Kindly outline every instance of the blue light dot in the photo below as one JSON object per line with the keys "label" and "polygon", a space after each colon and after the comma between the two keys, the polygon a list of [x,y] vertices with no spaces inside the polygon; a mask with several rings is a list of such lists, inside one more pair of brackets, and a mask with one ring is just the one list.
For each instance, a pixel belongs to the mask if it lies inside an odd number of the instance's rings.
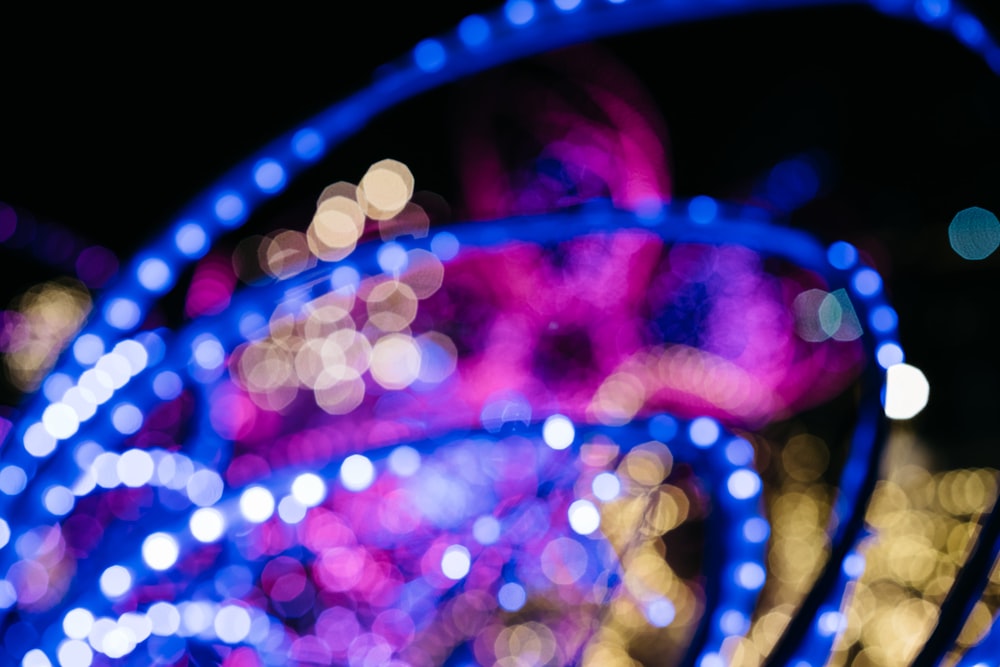
{"label": "blue light dot", "polygon": [[421,456],[417,449],[404,445],[394,449],[390,454],[387,462],[390,470],[399,477],[409,477],[415,474],[421,468]]}
{"label": "blue light dot", "polygon": [[986,34],[982,24],[979,20],[968,14],[963,13],[957,16],[954,20],[952,25],[954,33],[958,39],[967,45],[974,48],[978,46],[983,40]]}
{"label": "blue light dot", "polygon": [[181,394],[183,388],[183,384],[180,376],[171,371],[163,371],[155,376],[153,383],[153,390],[157,397],[165,401],[172,400]]}
{"label": "blue light dot", "polygon": [[948,229],[949,241],[953,250],[964,259],[976,261],[987,258],[1000,247],[1000,222],[992,212],[978,207],[971,207],[958,212],[951,222]]}
{"label": "blue light dot", "polygon": [[890,341],[882,344],[876,349],[876,359],[878,363],[883,369],[887,369],[891,366],[905,362],[905,355],[903,350],[899,344]]}
{"label": "blue light dot", "polygon": [[873,309],[869,316],[869,322],[872,329],[880,333],[888,333],[896,329],[898,322],[898,316],[895,310],[891,307],[887,305],[882,305]]}
{"label": "blue light dot", "polygon": [[325,143],[321,135],[313,129],[307,128],[296,133],[292,138],[292,149],[295,154],[302,159],[308,161],[313,161],[321,157],[325,149]]}
{"label": "blue light dot", "polygon": [[460,40],[467,46],[472,47],[482,45],[490,37],[490,32],[489,23],[482,17],[478,15],[470,15],[461,21],[458,27],[458,32]]}
{"label": "blue light dot", "polygon": [[950,11],[951,7],[950,0],[919,0],[915,8],[919,18],[927,22],[937,21],[943,17]]}
{"label": "blue light dot", "polygon": [[202,334],[195,339],[192,344],[192,356],[195,363],[202,368],[206,370],[212,370],[218,368],[225,360],[225,350],[219,340],[210,334]]}
{"label": "blue light dot", "polygon": [[111,418],[112,424],[117,431],[124,435],[130,435],[135,433],[141,428],[143,421],[143,414],[138,407],[130,403],[121,403],[113,409]]}
{"label": "blue light dot", "polygon": [[0,492],[9,495],[16,495],[23,491],[27,483],[27,475],[21,467],[14,465],[8,465],[0,470]]}
{"label": "blue light dot", "polygon": [[842,570],[846,576],[853,578],[859,578],[864,572],[866,563],[864,557],[856,553],[851,553],[845,557],[842,566]]}
{"label": "blue light dot", "polygon": [[377,261],[381,269],[385,272],[397,275],[406,268],[408,261],[408,257],[405,248],[399,244],[394,242],[386,242],[377,250]]}
{"label": "blue light dot", "polygon": [[734,609],[729,609],[720,616],[719,625],[720,630],[727,635],[744,635],[750,628],[750,621],[744,614]]}
{"label": "blue light dot", "polygon": [[241,335],[248,340],[259,340],[265,338],[268,334],[266,318],[260,313],[255,311],[249,311],[241,315],[239,320],[238,327]]}
{"label": "blue light dot", "polygon": [[754,497],[760,492],[762,484],[760,477],[753,470],[746,468],[741,468],[730,474],[727,480],[727,490],[732,497],[741,500],[745,500]]}
{"label": "blue light dot", "polygon": [[650,436],[663,443],[669,443],[676,435],[678,431],[678,421],[673,417],[666,414],[661,414],[653,417],[650,421],[648,428]]}
{"label": "blue light dot", "polygon": [[104,354],[105,348],[103,339],[94,334],[87,333],[80,336],[73,344],[73,354],[75,359],[82,365],[92,365]]}
{"label": "blue light dot", "polygon": [[676,614],[676,610],[674,604],[669,600],[665,598],[657,598],[650,602],[646,607],[646,616],[649,621],[654,627],[663,628],[669,626],[675,618]]}
{"label": "blue light dot", "polygon": [[274,160],[267,159],[257,163],[253,171],[253,177],[256,184],[260,190],[266,193],[276,193],[283,189],[287,182],[287,177],[284,169],[281,164]]}
{"label": "blue light dot", "polygon": [[170,286],[172,276],[172,272],[166,262],[159,258],[149,258],[140,263],[137,269],[137,277],[140,284],[149,291],[156,292],[161,292]]}
{"label": "blue light dot", "polygon": [[217,198],[214,205],[214,212],[217,219],[225,226],[232,226],[241,221],[245,214],[246,208],[244,201],[237,193],[226,193]]}
{"label": "blue light dot", "polygon": [[838,269],[845,270],[852,268],[856,263],[858,259],[858,253],[855,247],[849,243],[843,241],[839,241],[834,243],[828,248],[827,255],[828,260],[831,266]]}
{"label": "blue light dot", "polygon": [[436,72],[444,67],[446,60],[446,53],[444,47],[439,41],[432,39],[425,39],[417,44],[413,52],[414,61],[418,68],[426,72]]}
{"label": "blue light dot", "polygon": [[61,400],[67,390],[74,386],[74,382],[72,378],[64,373],[53,373],[43,382],[43,393],[47,400],[54,403]]}
{"label": "blue light dot", "polygon": [[571,11],[576,9],[581,5],[581,0],[553,0],[553,4],[557,7],[556,8],[562,11]]}
{"label": "blue light dot", "polygon": [[346,265],[337,268],[331,274],[331,285],[335,291],[354,294],[360,285],[361,274],[352,266]]}
{"label": "blue light dot", "polygon": [[503,585],[499,590],[497,595],[500,606],[505,610],[509,612],[515,612],[521,609],[526,602],[527,596],[524,588],[516,583],[510,582]]}
{"label": "blue light dot", "polygon": [[820,180],[815,168],[808,160],[800,158],[793,158],[781,162],[774,166],[768,177],[766,186],[768,199],[775,205],[786,211],[791,211],[805,204],[815,197],[819,190]]}
{"label": "blue light dot", "polygon": [[460,248],[460,244],[456,236],[448,232],[439,232],[432,238],[430,246],[432,251],[440,260],[445,261],[452,260],[458,253]]}
{"label": "blue light dot", "polygon": [[142,315],[141,310],[138,304],[130,299],[124,298],[117,298],[112,300],[105,306],[104,315],[105,321],[111,326],[120,330],[128,330],[138,325]]}
{"label": "blue light dot", "polygon": [[606,502],[613,500],[618,497],[621,490],[621,483],[618,477],[613,473],[607,472],[603,472],[595,476],[591,484],[591,488],[595,496],[599,499]]}
{"label": "blue light dot", "polygon": [[738,466],[746,466],[753,462],[754,454],[754,450],[751,444],[746,440],[742,438],[734,438],[725,446],[725,455],[727,460],[732,464]]}
{"label": "blue light dot", "polygon": [[490,515],[485,515],[476,519],[473,525],[473,535],[477,542],[484,545],[494,544],[499,539],[501,532],[501,524],[496,518]]}
{"label": "blue light dot", "polygon": [[208,248],[208,237],[203,227],[199,224],[195,222],[189,222],[182,225],[175,234],[174,241],[175,245],[180,252],[186,256],[192,258],[197,258],[202,256]]}
{"label": "blue light dot", "polygon": [[855,290],[861,295],[867,297],[875,296],[881,291],[882,285],[882,280],[878,273],[872,269],[868,268],[862,268],[855,273],[852,279],[852,284]]}
{"label": "blue light dot", "polygon": [[846,627],[846,620],[843,614],[837,611],[826,611],[820,615],[816,623],[817,629],[822,636],[831,636],[839,632]]}
{"label": "blue light dot", "polygon": [[533,20],[535,16],[535,5],[529,0],[509,0],[504,7],[504,12],[507,19],[512,25],[519,26],[525,25]]}
{"label": "blue light dot", "polygon": [[712,222],[716,217],[718,213],[718,204],[713,198],[704,195],[695,197],[691,200],[688,206],[688,214],[692,221],[699,224],[706,224]]}
{"label": "blue light dot", "polygon": [[764,584],[766,580],[766,574],[763,568],[759,564],[751,562],[747,562],[740,565],[736,570],[734,579],[738,586],[747,590],[755,591],[760,589]]}
{"label": "blue light dot", "polygon": [[718,439],[720,435],[720,427],[716,421],[708,417],[699,417],[691,422],[689,429],[689,437],[693,444],[700,448],[706,448],[712,446]]}

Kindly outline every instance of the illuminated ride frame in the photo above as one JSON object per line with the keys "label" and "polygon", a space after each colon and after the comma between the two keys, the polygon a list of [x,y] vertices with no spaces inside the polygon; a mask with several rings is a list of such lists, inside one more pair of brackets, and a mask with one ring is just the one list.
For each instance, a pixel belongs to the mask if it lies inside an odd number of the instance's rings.
{"label": "illuminated ride frame", "polygon": [[[753,468],[753,448],[710,416],[683,418],[655,412],[588,424],[585,415],[552,414],[510,396],[483,408],[479,429],[461,428],[333,456],[315,475],[292,469],[237,489],[224,484],[214,469],[224,464],[228,442],[206,421],[197,427],[183,450],[153,457],[124,447],[122,422],[175,398],[186,385],[207,402],[228,357],[249,340],[258,340],[269,309],[287,313],[348,283],[330,284],[331,264],[239,293],[223,313],[195,320],[180,331],[138,331],[152,302],[171,289],[183,266],[207,253],[213,238],[239,227],[253,210],[383,110],[444,83],[548,49],[647,27],[739,14],[745,11],[864,3],[813,0],[562,1],[546,4],[514,0],[494,15],[466,17],[452,34],[424,41],[377,82],[274,141],[224,176],[178,216],[162,237],[137,255],[99,301],[93,317],[55,368],[95,397],[90,412],[68,399],[52,402],[35,395],[22,409],[0,458],[0,526],[7,534],[0,555],[0,600],[7,610],[3,628],[8,658],[28,667],[62,665],[173,663],[187,655],[198,664],[277,664],[288,647],[278,638],[283,621],[240,599],[238,583],[215,584],[218,601],[205,596],[196,570],[185,571],[197,600],[166,578],[192,552],[227,539],[237,542],[277,521],[276,497],[296,499],[277,510],[286,523],[310,522],[326,498],[364,491],[387,476],[413,476],[421,457],[464,454],[516,436],[544,472],[537,494],[576,534],[550,541],[563,551],[531,555],[570,569],[584,563],[566,585],[594,575],[598,563],[606,576],[595,601],[609,603],[623,575],[621,554],[600,539],[600,496],[574,487],[573,462],[606,443],[620,456],[658,442],[657,455],[689,464],[703,478],[711,509],[706,549],[704,607],[680,663],[710,667],[727,664],[726,639],[746,633],[764,580],[767,525],[761,513],[762,481]],[[804,233],[774,225],[753,209],[721,206],[703,197],[633,212],[596,202],[551,214],[433,228],[427,237],[391,241],[394,253],[431,252],[447,267],[467,253],[517,241],[551,247],[578,238],[620,235],[707,247],[739,246],[816,273],[866,332],[860,339],[868,362],[859,380],[860,406],[831,521],[829,560],[767,661],[769,665],[823,665],[844,623],[840,613],[849,585],[864,569],[857,547],[866,534],[863,514],[874,487],[888,429],[881,405],[888,370],[904,359],[896,337],[896,315],[883,299],[881,279],[846,242],[824,248]],[[134,527],[107,526],[103,544],[79,560],[54,605],[33,607],[23,592],[32,567],[41,567],[48,530],[100,484],[80,488],[81,451],[116,462],[131,459],[117,483],[129,487],[162,486],[187,495],[182,507],[153,506]],[[507,507],[489,521],[454,528],[446,541],[427,541],[433,569],[400,574],[411,611],[456,608],[483,593],[506,611],[517,611],[532,587],[503,563],[490,565],[489,549],[519,517],[517,507]],[[972,604],[979,598],[1000,544],[997,521],[990,518],[942,609],[941,618],[915,664],[935,664],[953,643]],[[1000,72],[1000,50],[973,17],[951,3],[872,1],[876,10],[946,28]],[[374,242],[361,242],[349,260],[354,277],[399,274],[399,266]],[[360,633],[370,645],[358,664],[407,664],[386,640]],[[471,664],[473,637],[449,630],[440,643],[452,648],[439,662]],[[960,665],[998,665],[1000,629],[962,657]],[[642,600],[650,627],[668,627],[675,609],[668,598]],[[250,559],[225,576],[259,579],[263,562]],[[395,616],[411,635],[423,631],[420,620]],[[582,640],[561,662],[580,662],[587,643]],[[163,468],[187,469],[186,476],[170,478]],[[331,562],[329,577],[340,577],[339,563]],[[524,557],[507,551],[508,565]]]}

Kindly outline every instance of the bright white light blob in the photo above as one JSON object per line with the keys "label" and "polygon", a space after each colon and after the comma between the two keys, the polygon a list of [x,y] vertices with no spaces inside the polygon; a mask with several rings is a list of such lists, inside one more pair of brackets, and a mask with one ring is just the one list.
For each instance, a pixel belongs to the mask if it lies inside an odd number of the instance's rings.
{"label": "bright white light blob", "polygon": [[564,416],[556,414],[549,417],[545,420],[542,433],[543,439],[548,446],[555,450],[562,450],[568,448],[573,442],[575,438],[575,428],[571,420]]}
{"label": "bright white light blob", "polygon": [[191,516],[189,523],[189,529],[196,540],[205,543],[213,542],[221,538],[225,531],[226,527],[226,522],[224,516],[219,510],[209,507],[204,507],[195,511]]}
{"label": "bright white light blob", "polygon": [[137,277],[140,283],[145,289],[155,292],[160,292],[169,287],[172,275],[170,268],[161,258],[149,258],[141,262],[137,270]]}
{"label": "bright white light blob", "polygon": [[341,467],[339,475],[341,482],[346,489],[350,491],[361,491],[368,488],[374,481],[375,477],[375,471],[374,466],[368,458],[359,454],[354,454],[346,458]]}
{"label": "bright white light blob", "polygon": [[275,508],[275,501],[273,496],[268,489],[261,486],[252,486],[244,491],[241,496],[239,502],[240,511],[246,520],[252,523],[262,523],[268,519],[273,515]]}
{"label": "bright white light blob", "polygon": [[568,510],[568,516],[571,528],[577,533],[581,535],[589,535],[596,531],[600,525],[600,514],[595,505],[588,500],[583,499],[572,502]]}
{"label": "bright white light blob", "polygon": [[152,624],[151,633],[158,636],[170,636],[177,632],[180,624],[180,613],[174,605],[166,602],[157,602],[150,606],[146,614]]}
{"label": "bright white light blob", "polygon": [[205,507],[213,505],[221,499],[224,489],[224,482],[218,474],[211,470],[204,469],[193,473],[185,480],[180,483],[186,488],[186,492],[191,501],[198,506]]}
{"label": "bright white light blob", "polygon": [[736,569],[735,576],[736,583],[742,588],[753,591],[759,590],[764,585],[766,578],[766,574],[763,568],[759,564],[751,562],[747,562],[742,564]]}
{"label": "bright white light blob", "polygon": [[75,504],[75,495],[67,488],[60,485],[55,485],[46,490],[43,497],[43,504],[50,513],[56,516],[63,516],[69,513],[73,508]]}
{"label": "bright white light blob", "polygon": [[843,614],[837,611],[828,611],[821,614],[817,622],[817,628],[820,634],[824,636],[831,636],[840,632],[846,628],[847,622]]}
{"label": "bright white light blob", "polygon": [[11,534],[8,523],[4,519],[0,518],[0,548],[4,547],[9,541]]}
{"label": "bright white light blob", "polygon": [[441,569],[443,574],[450,579],[455,580],[461,579],[469,573],[471,566],[471,556],[469,551],[464,546],[458,545],[450,545],[445,551],[442,557],[441,564]]}
{"label": "bright white light blob", "polygon": [[114,565],[107,568],[101,575],[99,581],[99,585],[102,592],[108,599],[116,599],[128,592],[132,585],[132,573],[126,568],[119,565]]}
{"label": "bright white light blob", "polygon": [[521,609],[525,604],[527,597],[525,589],[517,583],[510,582],[503,585],[498,592],[498,602],[503,609],[509,612],[515,612]]}
{"label": "bright white light blob", "polygon": [[33,456],[40,458],[47,456],[54,451],[58,440],[50,434],[45,425],[40,422],[33,424],[27,429],[23,438],[23,444],[26,451]]}
{"label": "bright white light blob", "polygon": [[71,639],[61,643],[57,651],[57,658],[61,667],[90,667],[93,660],[93,651],[87,643],[78,639]]}
{"label": "bright white light blob", "polygon": [[135,488],[145,485],[151,480],[155,471],[155,463],[151,455],[144,450],[136,449],[131,449],[124,452],[117,461],[116,470],[119,478],[124,485]]}
{"label": "bright white light blob", "polygon": [[751,470],[743,468],[735,471],[731,474],[727,480],[727,489],[732,497],[743,500],[753,497],[761,490],[761,481],[759,476]]}
{"label": "bright white light blob", "polygon": [[93,614],[86,608],[79,607],[71,610],[64,616],[62,624],[63,630],[67,637],[74,639],[84,639],[89,635],[95,620]]}
{"label": "bright white light blob", "polygon": [[74,342],[72,350],[74,356],[79,363],[85,365],[90,365],[96,362],[104,352],[105,348],[103,339],[96,335],[88,333],[82,335]]}
{"label": "bright white light blob", "polygon": [[597,474],[592,482],[591,488],[595,496],[599,499],[606,502],[613,500],[620,494],[621,488],[621,483],[618,477],[614,473],[606,472]]}
{"label": "bright white light blob", "polygon": [[907,364],[903,363],[888,367],[887,372],[884,407],[886,416],[891,419],[900,420],[910,419],[922,411],[927,404],[930,390],[929,383],[922,371],[915,367]]}
{"label": "bright white light blob", "polygon": [[79,428],[79,418],[75,410],[70,406],[64,403],[60,402],[49,405],[44,411],[42,417],[42,422],[48,434],[57,439],[67,439],[76,433]]}
{"label": "bright white light blob", "polygon": [[719,628],[727,635],[744,635],[750,628],[750,621],[744,614],[734,609],[730,609],[722,614],[719,621]]}
{"label": "bright white light blob", "polygon": [[689,427],[689,436],[693,444],[700,448],[706,448],[711,446],[719,439],[721,432],[718,423],[714,420],[708,417],[700,417],[693,420]]}
{"label": "bright white light blob", "polygon": [[45,653],[39,649],[32,649],[25,654],[22,659],[21,667],[52,667],[52,665]]}
{"label": "bright white light blob", "polygon": [[851,553],[846,556],[842,564],[842,570],[845,575],[854,578],[860,577],[864,572],[866,565],[865,557],[857,553]]}
{"label": "bright white light blob", "polygon": [[167,570],[175,564],[179,555],[179,546],[176,540],[172,535],[162,532],[157,532],[150,535],[142,542],[142,558],[150,568],[160,571]]}
{"label": "bright white light blob", "polygon": [[327,491],[325,482],[317,475],[313,473],[302,473],[293,482],[291,489],[293,497],[305,507],[314,507],[322,503],[326,497]]}
{"label": "bright white light blob", "polygon": [[118,617],[118,625],[122,628],[126,629],[132,633],[137,643],[144,641],[148,638],[151,633],[152,627],[152,622],[145,613],[127,612]]}
{"label": "bright white light blob", "polygon": [[222,607],[216,615],[213,624],[215,632],[219,639],[227,643],[233,644],[241,642],[249,635],[251,627],[251,617],[245,608],[235,605],[228,605]]}
{"label": "bright white light blob", "polygon": [[663,628],[669,626],[675,618],[676,612],[675,606],[670,600],[661,597],[653,600],[647,604],[645,610],[647,618],[652,625],[659,628]]}
{"label": "bright white light blob", "polygon": [[204,228],[200,225],[192,221],[181,226],[177,231],[174,238],[175,245],[180,252],[189,257],[200,257],[207,248],[208,238]]}

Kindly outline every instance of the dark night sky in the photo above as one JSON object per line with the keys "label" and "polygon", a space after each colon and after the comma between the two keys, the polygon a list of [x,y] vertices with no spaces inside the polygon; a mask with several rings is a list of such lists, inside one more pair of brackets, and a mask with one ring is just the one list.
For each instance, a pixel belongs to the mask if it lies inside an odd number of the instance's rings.
{"label": "dark night sky", "polygon": [[[924,369],[932,384],[932,403],[916,426],[949,465],[1000,465],[993,433],[1000,390],[1000,349],[997,345],[996,287],[1000,286],[1000,256],[973,264],[960,260],[947,246],[947,223],[958,210],[975,205],[1000,212],[1000,80],[948,37],[914,25],[896,23],[860,9],[802,11],[659,30],[604,42],[646,83],[668,123],[676,194],[741,199],[769,165],[802,151],[822,156],[830,166],[824,194],[790,221],[829,241],[845,237],[869,253],[886,275],[910,361]],[[125,256],[225,168],[272,137],[366,83],[376,67],[405,52],[418,40],[450,28],[464,15],[493,5],[471,1],[458,10],[427,10],[414,3],[397,8],[388,26],[386,7],[338,9],[337,16],[319,16],[285,7],[239,17],[93,15],[0,19],[0,200],[66,225]],[[370,128],[323,163],[315,183],[357,179],[369,163],[388,155],[408,162],[424,187],[455,197],[451,101],[464,93],[461,86],[416,100]],[[4,250],[4,300],[43,275],[24,262],[24,251]],[[989,0],[973,4],[992,7],[985,23],[1000,35],[1000,10]],[[288,195],[316,196],[311,182]]]}

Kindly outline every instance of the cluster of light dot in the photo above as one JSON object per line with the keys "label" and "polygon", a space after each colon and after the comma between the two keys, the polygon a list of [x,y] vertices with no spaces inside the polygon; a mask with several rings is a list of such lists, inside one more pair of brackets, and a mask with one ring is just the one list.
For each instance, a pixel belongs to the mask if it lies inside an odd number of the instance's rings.
{"label": "cluster of light dot", "polygon": [[[166,248],[138,257],[125,278],[110,293],[99,310],[100,316],[78,340],[98,341],[100,348],[111,346],[120,336],[141,324],[148,301],[171,287],[181,262],[203,256],[213,235],[241,224],[257,202],[280,191],[294,171],[319,158],[338,138],[335,127],[354,127],[358,118],[346,119],[342,106],[315,124],[321,129],[305,128],[269,147],[267,151],[282,154],[260,158],[238,168],[240,179],[248,169],[251,185],[225,184],[216,188],[169,232]],[[27,419],[18,432],[25,453],[36,460],[54,454],[58,441],[74,437],[87,418],[88,405],[101,406],[113,397],[118,375],[138,369],[127,355],[99,352],[92,362],[82,362],[75,352],[58,371],[70,384],[61,397],[56,386],[45,393],[46,404],[35,409],[35,420]],[[523,0],[509,2],[497,18],[470,17],[461,23],[457,36],[467,49],[481,48],[495,38],[499,46],[508,29],[525,30],[563,14],[584,17],[583,3],[555,2],[553,8]],[[929,24],[950,28],[966,45],[983,54],[996,70],[1000,61],[996,47],[976,20],[949,2],[879,0],[876,7],[894,13],[912,13]],[[853,271],[849,286],[855,299],[878,303],[865,313],[869,315],[871,330],[880,335],[876,358],[880,365],[891,369],[902,365],[902,350],[891,335],[896,325],[895,313],[876,300],[881,291],[881,281],[873,271],[863,267]],[[812,305],[807,307],[803,331],[820,332],[834,338],[853,335],[852,311],[834,291],[819,299],[813,319]],[[0,482],[6,495],[14,498],[33,485],[35,474],[32,458],[24,459],[13,453],[14,462],[6,462],[0,472]],[[429,40],[418,45],[413,57],[417,69],[429,75],[444,71],[451,61],[448,40]],[[89,664],[88,651],[79,638],[70,638],[60,647],[58,656],[35,649],[23,653],[24,665],[49,664],[52,656],[62,664]],[[249,487],[238,502],[247,522],[271,513],[266,488]],[[108,415],[119,435],[137,432],[143,418],[132,403],[116,403]],[[139,634],[120,618],[108,633],[116,638],[99,641],[101,651],[108,646],[116,653]],[[31,534],[23,549],[42,556],[53,552],[41,535],[16,527],[12,531],[5,525],[3,530],[16,536],[18,545]],[[148,537],[157,548],[149,550],[156,565],[164,565],[163,552],[171,556],[176,539],[167,533],[154,533]],[[831,264],[839,270],[853,270],[856,262],[849,247],[837,246],[838,256],[831,247]],[[646,610],[658,623],[668,624],[672,602],[657,599],[649,602]],[[735,471],[725,485],[736,498],[754,486]],[[834,635],[842,625],[825,611],[816,622],[822,634]],[[734,575],[737,581],[752,588],[760,578],[754,568],[740,566]],[[695,222],[701,224],[715,216],[713,208],[703,199],[693,206]],[[585,528],[593,526],[593,513],[587,505],[577,505],[575,522]],[[456,573],[464,568],[465,557],[459,549],[448,552],[449,571]],[[96,368],[102,359],[113,354],[125,359],[126,368]],[[66,507],[66,495],[52,487],[46,493],[51,507]],[[218,358],[218,349],[210,347],[197,356],[198,362],[211,366]],[[191,611],[192,628],[206,629],[208,625],[196,618],[210,615],[202,606]],[[121,587],[125,574],[114,569],[107,579],[112,592]],[[663,23],[678,17],[689,5],[674,5],[666,16],[658,16]],[[615,483],[605,476],[597,486],[603,494],[610,496]],[[891,376],[885,397],[887,408],[897,405]],[[910,371],[900,377],[901,386],[921,384]],[[914,412],[910,398],[901,401],[909,407],[891,410],[893,416]],[[75,395],[68,403],[64,396],[75,389],[82,395],[78,406]],[[239,636],[228,630],[216,633],[219,638]],[[926,399],[924,390],[918,386],[916,403]],[[507,588],[507,599],[517,600],[516,589]],[[635,11],[636,20],[649,21],[647,14]],[[725,3],[726,7],[713,7],[713,11],[726,12],[733,3]],[[121,366],[113,356],[104,366]],[[526,628],[534,637],[539,638],[539,628]],[[177,385],[168,376],[159,385]],[[710,666],[716,658],[708,655],[702,662]],[[601,33],[600,22],[595,20],[593,33]],[[726,627],[739,625],[728,615]],[[4,590],[9,594],[15,587],[7,581]],[[725,232],[714,231],[707,236],[723,237]],[[46,565],[35,562],[27,566],[45,569]],[[240,616],[239,612],[227,612],[225,618]],[[99,399],[110,389],[112,393],[103,402]],[[217,515],[208,524],[224,522]],[[81,345],[82,354],[87,357],[87,345]],[[539,47],[549,45],[539,36]],[[375,204],[377,215],[386,210]],[[206,535],[220,529],[208,528]],[[233,623],[242,628],[242,619]],[[397,100],[387,98],[386,105]],[[380,187],[373,184],[373,193]]]}

